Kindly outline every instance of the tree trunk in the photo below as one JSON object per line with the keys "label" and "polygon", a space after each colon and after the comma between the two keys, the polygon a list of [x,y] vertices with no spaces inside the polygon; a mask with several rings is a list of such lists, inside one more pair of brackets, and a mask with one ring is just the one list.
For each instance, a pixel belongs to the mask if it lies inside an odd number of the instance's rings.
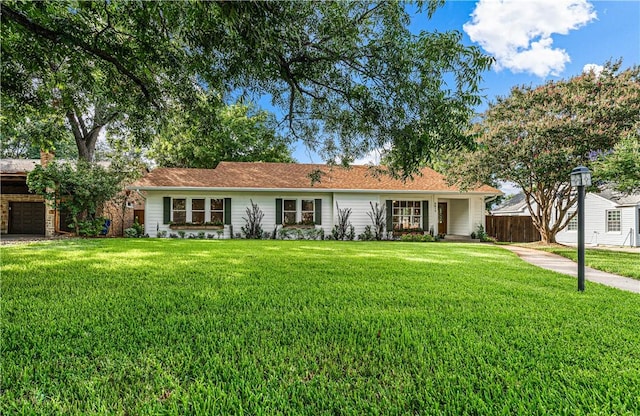
{"label": "tree trunk", "polygon": [[[83,160],[87,162],[93,162],[95,153],[95,149],[98,137],[100,132],[104,126],[104,124],[94,123],[88,130],[82,116],[73,111],[67,111],[67,118],[70,123],[77,147],[79,160]],[[94,114],[94,122],[96,117]]]}

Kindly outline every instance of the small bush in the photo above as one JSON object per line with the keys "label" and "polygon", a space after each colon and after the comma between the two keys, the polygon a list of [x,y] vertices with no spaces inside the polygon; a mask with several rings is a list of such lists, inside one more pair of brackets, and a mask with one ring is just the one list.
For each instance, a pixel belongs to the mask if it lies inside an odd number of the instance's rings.
{"label": "small bush", "polygon": [[431,242],[436,241],[433,236],[429,235],[430,234],[412,233],[401,235],[400,240],[404,242]]}
{"label": "small bush", "polygon": [[166,238],[167,236],[167,231],[165,230],[161,231],[158,231],[157,233],[157,237],[160,238]]}

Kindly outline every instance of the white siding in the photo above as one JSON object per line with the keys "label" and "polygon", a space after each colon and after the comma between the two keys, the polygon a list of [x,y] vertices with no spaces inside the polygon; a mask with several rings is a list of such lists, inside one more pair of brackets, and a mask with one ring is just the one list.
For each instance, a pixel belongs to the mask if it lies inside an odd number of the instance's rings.
{"label": "white siding", "polygon": [[[278,198],[298,200],[298,207],[301,199],[322,199],[322,227],[326,233],[330,232],[332,225],[332,214],[331,210],[332,198],[330,194],[310,193],[283,193],[267,192],[258,194],[245,192],[206,192],[190,191],[178,192],[148,191],[145,206],[145,220],[146,232],[152,237],[157,237],[157,230],[176,233],[163,223],[163,197],[182,198],[187,198],[187,206],[191,198],[231,198],[231,227],[225,226],[224,239],[241,232],[241,228],[245,225],[246,209],[250,207],[252,201],[257,204],[264,214],[262,222],[262,227],[265,232],[273,232],[276,226],[275,200]],[[196,229],[193,233],[197,233]]]}
{"label": "white siding", "polygon": [[[613,202],[592,194],[587,194],[585,198],[585,243],[595,245],[631,245],[638,246],[637,229],[638,225],[637,212],[637,207],[623,207],[617,208]],[[620,210],[621,214],[621,232],[607,232],[606,227],[607,220],[606,215],[606,210]],[[559,243],[572,244],[577,244],[577,231],[569,231],[565,228],[557,234],[556,239]]]}
{"label": "white siding", "polygon": [[[250,192],[148,191],[145,206],[145,220],[146,232],[152,237],[157,237],[157,230],[176,233],[163,223],[163,197],[186,198],[188,207],[192,198],[231,198],[231,227],[225,226],[224,239],[241,232],[241,228],[245,225],[246,208],[250,207],[251,200],[258,205],[263,212],[262,228],[266,232],[273,232],[276,227],[276,212],[275,202],[276,198],[289,199],[297,199],[299,208],[301,199],[322,199],[322,223],[318,228],[324,228],[325,235],[329,235],[336,221],[337,210],[336,202],[341,209],[348,208],[352,210],[350,221],[354,226],[356,235],[361,234],[367,225],[372,225],[371,220],[367,213],[371,211],[370,202],[385,206],[386,200],[398,200],[429,201],[429,224],[422,224],[422,228],[426,230],[432,229],[437,230],[437,196],[432,194],[415,194],[339,193],[271,192],[254,193]],[[449,233],[467,235],[476,228],[478,224],[484,224],[484,196],[470,196],[469,199],[441,199],[449,203]],[[205,233],[216,233],[206,229]]]}
{"label": "white siding", "polygon": [[483,197],[473,196],[470,200],[469,204],[471,221],[471,232],[475,231],[480,225],[486,229],[485,216],[485,205]]}
{"label": "white siding", "polygon": [[370,202],[374,204],[377,203],[384,205],[385,201],[380,199],[378,194],[361,194],[335,193],[334,198],[333,207],[331,211],[333,214],[334,222],[337,222],[337,204],[341,210],[349,208],[351,209],[351,213],[349,220],[354,227],[356,236],[364,232],[365,227],[372,224],[371,218],[367,214],[367,212],[371,212]]}
{"label": "white siding", "polygon": [[448,219],[449,234],[458,235],[468,235],[471,233],[470,226],[470,222],[469,201],[465,199],[464,200],[458,199],[450,199],[448,205],[449,212]]}

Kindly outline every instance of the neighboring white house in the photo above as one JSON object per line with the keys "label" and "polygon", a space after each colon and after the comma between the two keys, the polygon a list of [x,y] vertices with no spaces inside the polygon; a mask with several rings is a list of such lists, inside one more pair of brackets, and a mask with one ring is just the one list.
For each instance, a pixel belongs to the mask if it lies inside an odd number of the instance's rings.
{"label": "neighboring white house", "polygon": [[214,169],[159,168],[152,171],[128,188],[145,194],[145,225],[147,233],[154,238],[160,232],[175,233],[175,229],[188,229],[190,233],[206,231],[224,223],[223,229],[218,231],[221,237],[228,238],[237,235],[245,224],[246,210],[253,201],[263,212],[262,228],[267,232],[298,224],[311,224],[329,234],[336,223],[337,209],[351,209],[350,221],[355,228],[356,235],[362,233],[371,220],[367,213],[371,211],[371,203],[386,208],[387,228],[397,230],[419,229],[440,234],[469,236],[479,225],[485,226],[485,199],[502,194],[499,190],[485,185],[462,193],[457,187],[448,185],[442,175],[428,168],[421,170],[422,174],[404,182],[385,175],[377,175],[368,166],[354,166],[347,168],[326,165],[249,162],[222,162]]}
{"label": "neighboring white house", "polygon": [[[585,200],[585,244],[596,245],[640,246],[640,194],[628,195],[623,195],[609,189],[606,189],[599,193],[587,193]],[[524,194],[520,193],[492,211],[492,215],[530,216],[530,214],[524,199]],[[568,226],[556,235],[556,242],[564,244],[577,244],[577,215],[569,222]],[[576,207],[572,207],[569,212],[575,212]]]}
{"label": "neighboring white house", "polygon": [[[491,215],[498,216],[530,216],[530,212],[526,203],[526,198],[525,193],[521,192],[516,194],[505,200],[499,205],[495,208],[491,210]],[[533,207],[536,208],[535,202],[533,202]]]}
{"label": "neighboring white house", "polygon": [[[624,195],[608,190],[598,193],[588,193],[585,197],[585,243],[595,245],[640,246],[640,194],[630,195]],[[577,239],[577,215],[556,237],[557,242],[565,244],[577,244]],[[575,211],[575,207],[570,211]]]}

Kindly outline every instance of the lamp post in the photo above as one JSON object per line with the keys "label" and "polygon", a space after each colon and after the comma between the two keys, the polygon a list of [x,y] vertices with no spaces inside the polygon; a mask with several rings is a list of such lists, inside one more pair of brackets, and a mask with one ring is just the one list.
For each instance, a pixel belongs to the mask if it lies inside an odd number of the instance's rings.
{"label": "lamp post", "polygon": [[591,185],[591,173],[587,167],[579,166],[572,170],[571,175],[571,187],[577,187],[578,193],[578,291],[585,291],[585,265],[584,261],[585,257],[584,207],[585,187]]}

